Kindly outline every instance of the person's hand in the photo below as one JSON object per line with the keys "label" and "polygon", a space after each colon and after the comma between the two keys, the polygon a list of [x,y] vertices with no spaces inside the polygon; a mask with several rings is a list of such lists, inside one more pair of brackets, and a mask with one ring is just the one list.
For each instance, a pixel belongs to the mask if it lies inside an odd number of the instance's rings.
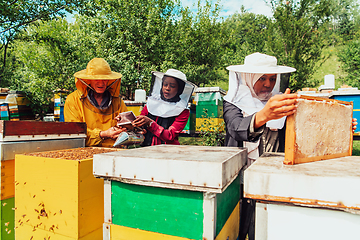
{"label": "person's hand", "polygon": [[100,132],[100,136],[102,139],[106,139],[110,138],[111,139],[116,140],[120,133],[127,130],[126,128],[120,127],[112,127],[107,130],[103,131]]}
{"label": "person's hand", "polygon": [[255,129],[256,129],[262,126],[267,122],[271,120],[277,119],[294,114],[296,111],[298,99],[300,96],[297,94],[290,94],[290,88],[286,89],[285,93],[280,95],[276,95],[270,98],[263,109],[256,113],[255,118]]}
{"label": "person's hand", "polygon": [[121,118],[120,113],[114,118],[117,122],[118,124],[121,120]]}
{"label": "person's hand", "polygon": [[355,131],[357,127],[355,126],[359,123],[357,123],[357,119],[355,118],[353,118],[352,121],[352,130],[354,134],[354,130]]}
{"label": "person's hand", "polygon": [[136,127],[148,127],[153,120],[148,117],[143,115],[139,115],[132,123],[133,126]]}

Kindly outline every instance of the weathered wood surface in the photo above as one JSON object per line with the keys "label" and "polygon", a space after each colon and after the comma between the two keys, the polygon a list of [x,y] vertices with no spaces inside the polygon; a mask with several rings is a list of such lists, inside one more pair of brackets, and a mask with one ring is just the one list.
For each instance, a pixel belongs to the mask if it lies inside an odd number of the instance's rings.
{"label": "weathered wood surface", "polygon": [[308,205],[341,209],[349,209],[360,210],[360,156],[350,156],[302,164],[292,165],[283,165],[284,154],[267,154],[261,157],[244,172],[244,195],[248,198],[294,204]]}
{"label": "weathered wood surface", "polygon": [[151,186],[158,186],[181,189],[185,187],[187,189],[193,189],[197,191],[203,191],[222,192],[237,176],[240,170],[246,162],[247,155],[245,148],[232,148],[197,146],[160,145],[143,148],[132,149],[125,151],[100,154],[94,155],[94,175],[101,177],[119,181],[128,182],[135,184]]}
{"label": "weathered wood surface", "polygon": [[87,130],[86,123],[80,122],[55,122],[33,121],[6,121],[0,120],[0,141],[19,141],[36,139],[67,138],[73,138],[86,137]]}

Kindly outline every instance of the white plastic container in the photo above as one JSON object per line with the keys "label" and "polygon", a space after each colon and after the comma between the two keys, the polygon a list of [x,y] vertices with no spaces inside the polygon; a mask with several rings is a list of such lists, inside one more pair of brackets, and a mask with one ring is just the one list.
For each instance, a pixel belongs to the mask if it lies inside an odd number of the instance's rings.
{"label": "white plastic container", "polygon": [[334,89],[335,87],[335,76],[332,74],[328,74],[330,75],[325,75],[324,80],[324,84],[326,87]]}
{"label": "white plastic container", "polygon": [[135,102],[145,102],[146,100],[146,91],[142,89],[136,89],[135,92]]}

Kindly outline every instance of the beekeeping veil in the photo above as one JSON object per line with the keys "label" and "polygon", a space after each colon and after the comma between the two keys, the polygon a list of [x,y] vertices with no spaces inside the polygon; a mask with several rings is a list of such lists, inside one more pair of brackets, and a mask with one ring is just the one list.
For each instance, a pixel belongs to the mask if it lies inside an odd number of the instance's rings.
{"label": "beekeeping veil", "polygon": [[[74,74],[76,86],[81,93],[81,100],[85,107],[96,113],[104,115],[111,115],[119,109],[121,104],[120,93],[121,80],[122,74],[115,72],[111,71],[109,64],[105,60],[101,58],[94,58],[88,63],[87,68],[78,72]],[[94,101],[93,95],[95,91],[91,86],[89,82],[93,80],[108,80],[106,91],[104,93],[104,98],[103,103],[99,106],[96,101]]]}
{"label": "beekeeping veil", "polygon": [[[273,96],[281,93],[280,90],[284,91],[281,85],[281,75],[289,73],[296,71],[296,69],[291,67],[277,65],[277,60],[275,57],[259,53],[254,53],[245,57],[244,65],[235,65],[227,67],[229,71],[229,89],[227,94],[224,99],[239,108],[242,112],[244,116],[249,116],[263,109],[269,99]],[[263,74],[276,74],[277,78],[276,83],[271,93],[266,96],[260,97],[256,95],[254,88],[255,84]],[[244,146],[248,148],[248,158],[254,160],[259,156],[258,151],[259,141],[257,142],[244,142]],[[282,129],[285,123],[286,117],[269,121],[266,123],[266,127],[273,130]]]}
{"label": "beekeeping veil", "polygon": [[[148,110],[152,115],[165,118],[177,116],[185,109],[188,108],[188,103],[191,96],[196,86],[192,83],[187,80],[185,74],[180,71],[173,69],[169,69],[165,73],[153,71],[152,74],[152,86],[151,93],[147,101],[147,106]],[[179,90],[176,96],[169,101],[162,97],[162,88],[163,80],[165,76],[173,77],[178,82],[180,81],[184,84],[179,84]]]}
{"label": "beekeeping veil", "polygon": [[[242,110],[245,115],[250,115],[261,110],[272,96],[280,93],[281,74],[288,73],[296,71],[296,69],[291,67],[277,65],[277,60],[275,57],[259,53],[254,53],[245,57],[244,65],[235,65],[227,67],[229,71],[229,89],[227,95],[223,98],[227,101],[230,102]],[[277,78],[276,83],[272,91],[268,96],[262,97],[257,96],[254,90],[254,85],[263,74],[277,74]],[[266,125],[267,127],[280,129],[284,126],[285,118],[269,121]]]}

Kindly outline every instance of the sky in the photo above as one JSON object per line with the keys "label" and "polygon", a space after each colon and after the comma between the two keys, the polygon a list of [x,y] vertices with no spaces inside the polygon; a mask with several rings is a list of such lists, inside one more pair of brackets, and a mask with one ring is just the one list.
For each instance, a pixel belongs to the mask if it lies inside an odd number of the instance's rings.
{"label": "sky", "polygon": [[[225,18],[235,13],[236,12],[240,12],[241,6],[244,5],[245,9],[249,12],[251,12],[257,14],[262,14],[266,16],[271,17],[272,16],[271,7],[264,1],[266,0],[221,0],[220,4],[222,5],[222,10],[220,14],[220,16]],[[197,0],[181,0],[181,2],[184,7],[188,7],[193,8],[193,4],[197,4]],[[215,0],[213,0],[214,4]]]}

